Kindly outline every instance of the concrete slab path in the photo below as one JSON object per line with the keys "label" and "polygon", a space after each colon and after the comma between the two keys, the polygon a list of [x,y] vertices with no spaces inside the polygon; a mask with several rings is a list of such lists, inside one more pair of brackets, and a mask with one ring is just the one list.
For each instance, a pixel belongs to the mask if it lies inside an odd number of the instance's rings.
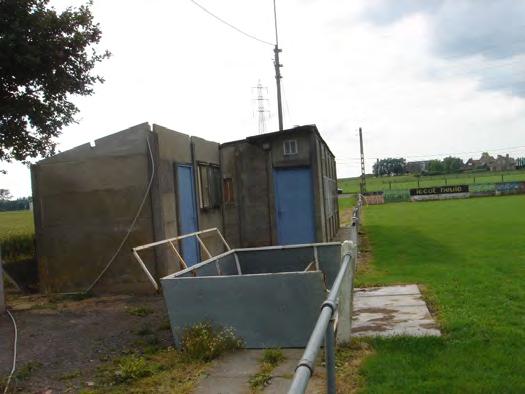
{"label": "concrete slab path", "polygon": [[441,336],[440,330],[430,313],[417,285],[402,285],[396,286],[369,288],[356,288],[354,294],[354,307],[352,323],[352,336],[357,337],[406,335],[413,336]]}
{"label": "concrete slab path", "polygon": [[[260,362],[263,354],[263,350],[254,350],[253,349],[239,351],[225,356],[215,361],[204,377],[200,381],[194,394],[249,394],[253,392],[250,388],[249,381],[250,377],[259,372]],[[286,393],[292,381],[293,374],[296,366],[303,353],[303,349],[282,349],[286,359],[273,370],[270,384],[259,392],[271,394],[277,394]],[[320,364],[316,370],[308,388],[307,393],[312,394],[321,394],[325,392],[324,368]]]}

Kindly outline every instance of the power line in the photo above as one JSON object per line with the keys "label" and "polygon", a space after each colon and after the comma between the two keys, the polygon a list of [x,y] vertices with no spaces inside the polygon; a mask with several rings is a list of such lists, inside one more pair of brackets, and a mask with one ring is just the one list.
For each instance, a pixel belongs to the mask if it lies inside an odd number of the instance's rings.
{"label": "power line", "polygon": [[[416,155],[384,155],[383,158],[388,157],[394,157],[415,158],[427,158],[444,156],[459,155],[488,152],[509,151],[507,152],[517,151],[525,148],[525,144],[524,146],[518,146],[502,148],[498,148],[481,150],[464,152],[444,153],[438,154]],[[355,157],[342,157],[343,160],[353,160],[357,161],[361,158]],[[367,160],[371,160],[382,159],[377,157],[368,157]]]}
{"label": "power line", "polygon": [[219,21],[240,33],[250,38],[262,43],[272,46],[274,46],[274,44],[267,41],[261,39],[242,30],[213,13],[203,6],[194,0],[190,0],[193,4],[197,6],[205,12]]}

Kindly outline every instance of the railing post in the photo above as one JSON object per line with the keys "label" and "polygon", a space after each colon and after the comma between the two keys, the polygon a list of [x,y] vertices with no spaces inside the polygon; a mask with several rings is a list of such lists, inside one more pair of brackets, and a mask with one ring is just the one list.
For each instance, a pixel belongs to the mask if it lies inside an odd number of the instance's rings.
{"label": "railing post", "polygon": [[334,326],[334,317],[332,316],[327,327],[325,337],[325,356],[326,368],[327,394],[336,394],[336,381],[335,358],[335,349]]}

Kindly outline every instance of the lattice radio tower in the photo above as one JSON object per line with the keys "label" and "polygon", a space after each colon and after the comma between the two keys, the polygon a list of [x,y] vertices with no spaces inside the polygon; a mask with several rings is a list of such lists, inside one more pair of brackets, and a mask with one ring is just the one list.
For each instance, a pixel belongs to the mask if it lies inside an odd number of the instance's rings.
{"label": "lattice radio tower", "polygon": [[257,95],[256,102],[257,100],[258,123],[258,134],[263,134],[267,132],[266,123],[266,114],[270,112],[265,108],[265,103],[269,100],[263,95],[268,93],[268,88],[263,86],[259,80],[257,86],[253,89],[257,89]]}

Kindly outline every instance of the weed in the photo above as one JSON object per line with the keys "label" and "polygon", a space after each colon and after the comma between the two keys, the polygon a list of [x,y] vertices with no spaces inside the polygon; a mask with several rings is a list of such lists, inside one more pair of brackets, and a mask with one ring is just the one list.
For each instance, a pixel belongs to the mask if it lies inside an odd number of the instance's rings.
{"label": "weed", "polygon": [[127,312],[131,315],[140,317],[144,317],[154,312],[151,308],[145,307],[134,307],[136,308],[131,308],[127,309]]}
{"label": "weed", "polygon": [[39,369],[43,365],[39,362],[29,362],[24,365],[18,369],[15,375],[16,380],[22,381],[28,379],[35,370]]}
{"label": "weed", "polygon": [[149,376],[153,374],[155,365],[146,362],[144,358],[136,355],[132,355],[121,358],[118,363],[118,367],[114,373],[112,383],[117,384],[128,382]]}
{"label": "weed", "polygon": [[280,348],[277,348],[273,349],[265,349],[263,353],[263,356],[262,361],[275,367],[283,361],[285,360],[285,356]]}
{"label": "weed", "polygon": [[184,329],[181,338],[181,346],[184,354],[188,359],[203,361],[210,361],[218,357],[223,353],[230,352],[243,347],[243,342],[235,336],[234,331],[230,329],[215,327],[210,322],[204,322]]}
{"label": "weed", "polygon": [[250,377],[249,382],[250,388],[255,392],[261,390],[266,386],[270,384],[272,377],[272,372],[281,362],[285,360],[285,357],[281,349],[276,348],[274,349],[265,349],[262,356],[261,360],[261,364],[258,373]]}
{"label": "weed", "polygon": [[272,377],[270,373],[264,372],[260,372],[250,377],[249,382],[250,387],[253,391],[257,391],[262,389],[268,385],[270,384]]}

